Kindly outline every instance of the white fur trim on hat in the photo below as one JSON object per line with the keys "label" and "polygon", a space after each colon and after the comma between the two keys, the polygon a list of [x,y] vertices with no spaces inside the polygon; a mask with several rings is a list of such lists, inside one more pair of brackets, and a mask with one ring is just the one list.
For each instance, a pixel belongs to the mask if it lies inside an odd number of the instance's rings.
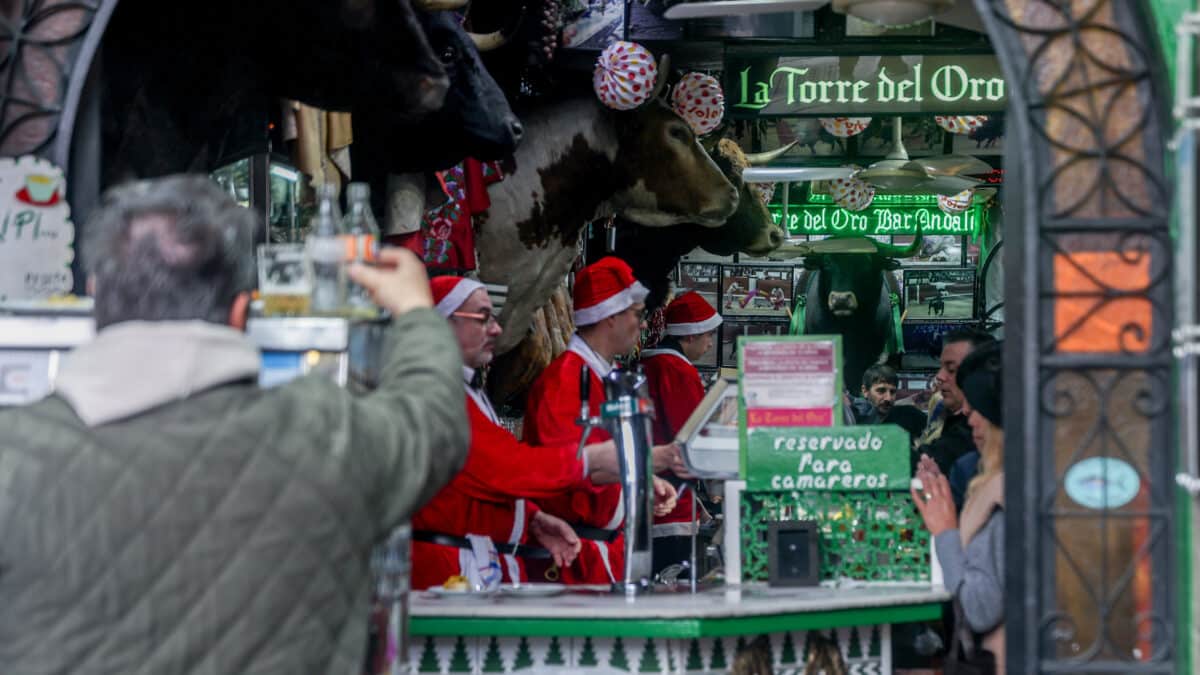
{"label": "white fur trim on hat", "polygon": [[591,325],[625,310],[637,303],[644,301],[650,291],[639,282],[635,281],[632,285],[613,295],[599,303],[582,309],[577,309],[573,312],[575,325],[580,326]]}
{"label": "white fur trim on hat", "polygon": [[440,301],[436,304],[435,309],[442,317],[447,318],[463,304],[474,291],[486,288],[483,284],[472,279],[465,278],[454,286],[452,290]]}
{"label": "white fur trim on hat", "polygon": [[712,330],[722,324],[723,320],[721,314],[714,313],[710,318],[698,322],[667,324],[665,333],[668,335],[677,336],[683,336],[701,334]]}

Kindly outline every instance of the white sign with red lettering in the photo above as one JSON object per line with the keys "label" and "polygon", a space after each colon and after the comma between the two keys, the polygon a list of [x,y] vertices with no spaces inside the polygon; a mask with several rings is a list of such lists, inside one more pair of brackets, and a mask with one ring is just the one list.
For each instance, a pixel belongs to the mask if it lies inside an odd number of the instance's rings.
{"label": "white sign with red lettering", "polygon": [[43,159],[25,155],[19,158],[0,158],[0,302],[43,298],[70,292],[73,286],[71,264],[74,258],[74,227],[70,218],[70,208],[66,200],[66,187],[62,169]]}

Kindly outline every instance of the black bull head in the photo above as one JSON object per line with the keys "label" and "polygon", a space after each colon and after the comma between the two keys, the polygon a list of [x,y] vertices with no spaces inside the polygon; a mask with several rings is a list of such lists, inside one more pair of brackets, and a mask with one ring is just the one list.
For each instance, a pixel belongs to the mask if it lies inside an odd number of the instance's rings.
{"label": "black bull head", "polygon": [[514,152],[524,133],[522,125],[512,110],[502,90],[481,61],[479,50],[496,46],[503,41],[494,34],[479,36],[463,29],[456,14],[449,11],[436,11],[419,14],[419,19],[425,35],[449,77],[450,84],[441,110],[413,124],[406,124],[385,108],[365,108],[353,118],[355,141],[355,169],[369,176],[404,173],[414,171],[447,169],[468,156],[483,160],[500,159]]}
{"label": "black bull head", "polygon": [[804,334],[837,334],[843,337],[844,383],[849,390],[857,392],[863,371],[885,354],[888,336],[899,328],[894,323],[893,293],[897,303],[902,301],[890,272],[900,266],[899,260],[914,255],[921,245],[921,237],[917,236],[914,242],[906,247],[892,246],[864,238],[838,238],[819,241],[797,247],[797,252],[804,254],[804,266],[807,271],[801,278],[797,294],[804,305]]}
{"label": "black bull head", "polygon": [[365,109],[387,111],[393,121],[413,122],[440,109],[451,83],[439,55],[434,53],[416,14],[406,0],[266,0],[237,3],[225,0],[121,0],[104,35],[103,66],[108,75],[102,88],[104,184],[177,172],[211,170],[225,155],[242,150],[248,133],[261,134],[257,119],[278,104],[276,98],[294,99],[323,109],[356,112]]}

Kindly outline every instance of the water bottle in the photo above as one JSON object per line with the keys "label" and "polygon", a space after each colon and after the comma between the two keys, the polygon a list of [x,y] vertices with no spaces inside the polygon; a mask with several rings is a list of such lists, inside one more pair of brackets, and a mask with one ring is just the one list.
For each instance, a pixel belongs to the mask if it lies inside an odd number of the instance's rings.
{"label": "water bottle", "polygon": [[371,566],[375,584],[375,605],[378,612],[376,625],[384,628],[378,636],[377,650],[372,668],[380,675],[403,675],[411,672],[409,635],[408,630],[411,559],[411,526],[407,522],[396,527],[385,542],[377,546],[372,555]]}
{"label": "water bottle", "polygon": [[[370,207],[370,189],[368,183],[356,182],[348,185],[348,209],[341,228],[341,234],[346,242],[344,246],[348,256],[347,262],[369,263],[374,261],[379,234],[379,229]],[[378,310],[372,302],[368,291],[360,285],[347,280],[347,302],[351,315],[372,318],[378,314]]]}
{"label": "water bottle", "polygon": [[336,314],[342,312],[346,299],[346,284],[344,264],[345,253],[344,242],[339,238],[338,227],[340,215],[337,203],[337,188],[330,184],[323,184],[317,188],[318,210],[311,223],[306,242],[306,253],[311,267],[313,284],[311,302],[311,311],[316,314]]}

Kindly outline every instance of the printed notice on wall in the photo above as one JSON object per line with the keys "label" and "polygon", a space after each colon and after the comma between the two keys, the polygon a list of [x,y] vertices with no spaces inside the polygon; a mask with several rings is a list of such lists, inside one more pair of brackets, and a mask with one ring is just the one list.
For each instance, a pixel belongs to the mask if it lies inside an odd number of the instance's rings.
{"label": "printed notice on wall", "polygon": [[70,292],[73,287],[71,264],[74,257],[74,230],[65,193],[66,188],[61,169],[43,159],[27,156],[18,158],[0,158],[0,302],[39,299]]}
{"label": "printed notice on wall", "polygon": [[758,338],[739,338],[740,348],[741,390],[746,409],[747,427],[792,427],[833,426],[839,424],[841,399],[839,393],[840,336],[807,336],[765,337]]}

